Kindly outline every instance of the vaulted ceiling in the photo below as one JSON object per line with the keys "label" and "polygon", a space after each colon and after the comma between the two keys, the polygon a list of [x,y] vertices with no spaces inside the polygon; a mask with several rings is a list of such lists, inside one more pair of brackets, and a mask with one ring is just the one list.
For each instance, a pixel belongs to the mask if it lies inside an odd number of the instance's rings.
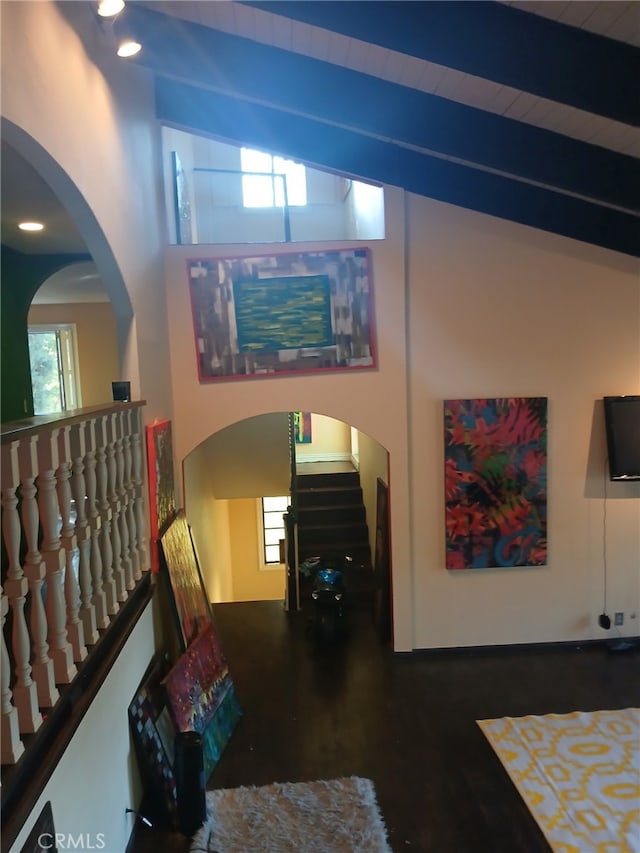
{"label": "vaulted ceiling", "polygon": [[308,0],[281,2],[193,2],[129,2],[119,24],[132,29],[144,47],[136,61],[154,71],[158,117],[162,122],[228,141],[263,148],[356,177],[403,187],[409,191],[634,255],[640,254],[640,97],[640,5],[636,2],[409,2]]}

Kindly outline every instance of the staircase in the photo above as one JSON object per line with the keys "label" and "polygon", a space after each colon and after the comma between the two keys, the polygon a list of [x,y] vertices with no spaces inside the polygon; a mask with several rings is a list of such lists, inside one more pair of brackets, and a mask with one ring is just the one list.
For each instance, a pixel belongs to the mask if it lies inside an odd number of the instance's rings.
{"label": "staircase", "polygon": [[304,473],[297,476],[298,555],[300,563],[311,556],[320,556],[325,558],[351,556],[352,560],[346,572],[346,581],[350,599],[354,601],[370,603],[373,587],[373,575],[365,507],[363,501],[359,475],[356,470],[331,473]]}

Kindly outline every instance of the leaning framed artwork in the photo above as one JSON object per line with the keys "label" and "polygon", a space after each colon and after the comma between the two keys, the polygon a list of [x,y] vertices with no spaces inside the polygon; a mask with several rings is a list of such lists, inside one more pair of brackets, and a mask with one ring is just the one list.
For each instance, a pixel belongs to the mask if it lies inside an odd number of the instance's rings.
{"label": "leaning framed artwork", "polygon": [[445,467],[445,504],[446,568],[452,570],[547,565],[547,397],[452,400],[444,401]]}
{"label": "leaning framed artwork", "polygon": [[208,779],[241,714],[240,708],[226,660],[213,624],[210,623],[179,658],[166,676],[165,683],[167,697],[177,729],[181,732],[194,731],[202,735],[205,779]]}
{"label": "leaning framed artwork", "polygon": [[196,259],[187,261],[199,382],[218,380],[372,368],[376,366],[372,277],[370,253],[365,247],[338,251],[285,253],[247,257]]}
{"label": "leaning framed artwork", "polygon": [[197,560],[189,527],[184,511],[179,509],[173,520],[160,538],[161,554],[161,568],[168,582],[182,650],[186,650],[190,644],[211,622],[211,609],[201,573]]}
{"label": "leaning framed artwork", "polygon": [[175,497],[171,422],[167,420],[157,420],[146,428],[148,474],[150,505],[151,551],[151,567],[154,572],[159,572],[159,539],[168,523],[173,519],[176,510]]}
{"label": "leaning framed artwork", "polygon": [[167,701],[164,680],[171,669],[167,660],[161,653],[156,653],[148,667],[128,709],[131,734],[144,786],[152,793],[152,802],[162,807],[174,823],[177,817],[177,786],[174,771],[174,743],[177,730]]}

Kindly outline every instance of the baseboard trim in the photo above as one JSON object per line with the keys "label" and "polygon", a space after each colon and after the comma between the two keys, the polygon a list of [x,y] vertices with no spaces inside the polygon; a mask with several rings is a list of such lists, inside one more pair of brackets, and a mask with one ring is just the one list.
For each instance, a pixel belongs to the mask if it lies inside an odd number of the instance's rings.
{"label": "baseboard trim", "polygon": [[[586,647],[603,647],[611,653],[640,650],[640,635],[630,637],[622,637],[594,639],[515,644],[504,644],[448,647],[420,648],[407,652],[395,652],[396,655],[453,656],[467,656],[495,654],[533,653],[574,650],[578,651]],[[630,648],[620,649],[615,647],[623,641],[628,644]]]}
{"label": "baseboard trim", "polygon": [[301,455],[297,455],[296,460],[296,465],[304,465],[305,463],[324,462],[351,462],[352,460],[351,452],[341,453],[330,452],[332,453],[312,453]]}

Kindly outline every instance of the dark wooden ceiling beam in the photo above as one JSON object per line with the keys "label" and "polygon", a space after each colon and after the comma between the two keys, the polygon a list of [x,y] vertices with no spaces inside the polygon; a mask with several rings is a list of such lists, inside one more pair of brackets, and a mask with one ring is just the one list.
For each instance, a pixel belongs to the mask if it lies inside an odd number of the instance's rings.
{"label": "dark wooden ceiling beam", "polygon": [[127,9],[127,25],[137,33],[144,46],[138,61],[156,72],[257,102],[275,105],[285,113],[312,115],[319,121],[431,151],[439,155],[577,195],[626,210],[636,210],[640,205],[640,163],[636,159],[518,122],[350,70],[130,5]]}
{"label": "dark wooden ceiling beam", "polygon": [[165,123],[234,143],[272,150],[319,167],[403,188],[408,191],[635,256],[640,255],[640,222],[637,217],[569,196],[434,157],[345,129],[327,125],[304,116],[283,114],[280,110],[159,76],[156,81],[156,106],[158,118]]}
{"label": "dark wooden ceiling beam", "polygon": [[480,0],[463,0],[432,2],[411,2],[382,0],[354,2],[339,0],[307,0],[303,2],[249,1],[247,5],[481,77],[634,126],[640,125],[640,99],[637,92],[640,75],[640,50],[636,47],[499,3]]}

